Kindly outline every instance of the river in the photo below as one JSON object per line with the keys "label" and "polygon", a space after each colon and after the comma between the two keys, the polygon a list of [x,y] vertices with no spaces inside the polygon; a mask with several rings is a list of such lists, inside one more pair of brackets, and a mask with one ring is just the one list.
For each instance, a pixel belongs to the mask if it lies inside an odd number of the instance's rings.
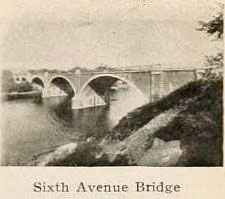
{"label": "river", "polygon": [[59,146],[69,143],[86,140],[87,138],[92,137],[99,139],[105,136],[118,122],[125,114],[143,103],[143,99],[139,98],[134,92],[131,97],[131,95],[124,92],[118,92],[116,98],[118,100],[111,101],[110,106],[91,108],[80,110],[71,110],[72,105],[71,100],[65,97],[57,97],[42,99],[38,98],[34,99],[22,99],[2,102],[2,112],[3,118],[1,146],[1,165],[23,165],[37,155],[54,150]]}

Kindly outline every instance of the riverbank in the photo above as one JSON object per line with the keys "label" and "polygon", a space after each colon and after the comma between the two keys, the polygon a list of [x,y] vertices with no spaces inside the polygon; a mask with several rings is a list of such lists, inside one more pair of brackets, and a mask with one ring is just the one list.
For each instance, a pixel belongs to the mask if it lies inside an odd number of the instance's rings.
{"label": "riverbank", "polygon": [[134,165],[147,166],[222,166],[223,158],[223,124],[222,120],[223,116],[222,97],[223,85],[222,76],[212,76],[192,82],[179,89],[162,99],[156,102],[147,104],[134,110],[121,119],[110,134],[107,134],[106,138],[100,141],[93,138],[80,142],[67,144],[58,148],[53,152],[43,156],[33,161],[30,165],[67,166],[130,166]]}
{"label": "riverbank", "polygon": [[[155,124],[159,128],[154,130],[151,128],[147,131],[154,131],[150,137],[151,140],[159,139],[166,143],[172,142],[176,140],[180,142],[180,149],[182,152],[179,158],[175,164],[177,166],[222,166],[223,162],[223,104],[222,100],[223,94],[223,77],[212,75],[207,78],[192,82],[179,89],[157,102],[143,106],[130,113],[120,121],[118,125],[114,129],[110,137],[111,140],[124,140],[140,130],[142,126],[154,120],[169,111],[176,111],[174,117],[168,116],[164,119],[172,118],[170,121],[160,120],[161,124]],[[152,149],[150,146],[149,150],[143,151],[143,156],[148,156],[148,154]]]}
{"label": "riverbank", "polygon": [[41,91],[33,90],[34,91],[24,92],[14,92],[3,94],[1,94],[1,97],[2,101],[12,100],[23,99],[32,98],[41,97],[42,92]]}

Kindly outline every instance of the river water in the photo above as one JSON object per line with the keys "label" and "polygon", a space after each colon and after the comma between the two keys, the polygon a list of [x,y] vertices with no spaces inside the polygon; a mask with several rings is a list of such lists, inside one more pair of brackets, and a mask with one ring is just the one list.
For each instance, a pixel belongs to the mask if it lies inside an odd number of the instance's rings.
{"label": "river water", "polygon": [[58,146],[69,143],[85,140],[89,137],[101,138],[109,132],[127,112],[144,103],[144,99],[133,92],[125,93],[127,92],[117,92],[116,100],[111,102],[110,106],[91,108],[80,110],[71,110],[71,100],[65,97],[57,97],[42,99],[22,99],[2,102],[2,112],[3,120],[1,146],[1,165],[22,165],[33,158],[41,154],[55,150]]}

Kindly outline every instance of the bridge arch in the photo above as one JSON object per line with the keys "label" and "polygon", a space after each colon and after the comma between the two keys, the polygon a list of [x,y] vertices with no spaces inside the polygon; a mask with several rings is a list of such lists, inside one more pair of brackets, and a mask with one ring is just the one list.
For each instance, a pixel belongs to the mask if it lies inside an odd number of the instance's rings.
{"label": "bridge arch", "polygon": [[34,78],[33,76],[30,82],[31,85],[41,87],[43,90],[46,86],[44,82],[40,77],[36,76]]}
{"label": "bridge arch", "polygon": [[54,85],[61,89],[70,97],[74,97],[76,94],[76,90],[72,82],[66,77],[62,75],[56,75],[58,76],[53,76],[48,82],[46,87],[49,93],[49,89],[50,90],[52,85]]}
{"label": "bridge arch", "polygon": [[146,102],[148,101],[147,97],[145,96],[139,88],[130,81],[126,79],[123,77],[117,76],[119,75],[109,74],[100,74],[98,75],[97,75],[91,78],[86,82],[85,83],[81,88],[79,92],[78,97],[81,98],[85,90],[90,83],[97,79],[105,77],[113,78],[114,79],[119,80],[125,83],[130,87],[134,89],[136,91],[142,96],[144,97]]}

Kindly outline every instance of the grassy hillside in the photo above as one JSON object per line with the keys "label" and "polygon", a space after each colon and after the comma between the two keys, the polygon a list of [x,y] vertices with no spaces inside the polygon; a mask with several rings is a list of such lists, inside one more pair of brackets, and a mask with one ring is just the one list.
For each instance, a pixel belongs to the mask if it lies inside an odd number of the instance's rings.
{"label": "grassy hillside", "polygon": [[116,139],[123,140],[137,130],[159,115],[171,108],[180,110],[179,114],[167,125],[161,128],[154,133],[154,137],[160,138],[165,141],[180,140],[181,144],[182,154],[178,162],[178,166],[222,166],[223,157],[223,151],[222,147],[223,143],[223,105],[222,101],[223,81],[222,77],[212,76],[192,82],[179,89],[157,102],[148,104],[138,108],[124,117],[114,129],[110,139]]}

